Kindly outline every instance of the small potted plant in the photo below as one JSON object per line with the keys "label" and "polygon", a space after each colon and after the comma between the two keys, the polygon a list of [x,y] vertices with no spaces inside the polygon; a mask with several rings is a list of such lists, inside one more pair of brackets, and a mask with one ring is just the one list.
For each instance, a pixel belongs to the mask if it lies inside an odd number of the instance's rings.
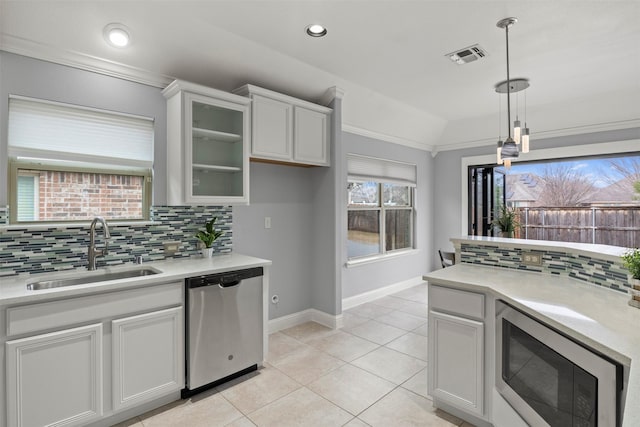
{"label": "small potted plant", "polygon": [[223,235],[223,232],[219,230],[215,230],[214,226],[217,220],[217,217],[213,217],[213,218],[205,223],[205,229],[197,232],[195,236],[197,238],[201,241],[204,246],[201,250],[203,257],[211,257],[213,253],[213,244],[219,237]]}
{"label": "small potted plant", "polygon": [[631,293],[632,297],[630,303],[630,305],[640,308],[640,248],[635,248],[628,251],[622,256],[623,266],[629,270],[628,279],[631,286]]}
{"label": "small potted plant", "polygon": [[520,225],[518,218],[518,213],[516,208],[510,208],[505,205],[500,205],[500,212],[498,216],[492,223],[494,226],[499,228],[501,237],[507,237],[511,238],[514,237],[514,232]]}

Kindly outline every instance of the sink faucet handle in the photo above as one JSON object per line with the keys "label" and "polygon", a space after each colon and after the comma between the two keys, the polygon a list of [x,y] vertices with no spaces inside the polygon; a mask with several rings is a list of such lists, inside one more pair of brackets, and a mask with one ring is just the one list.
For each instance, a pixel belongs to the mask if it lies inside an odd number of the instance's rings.
{"label": "sink faucet handle", "polygon": [[136,255],[135,258],[135,264],[142,264],[143,262],[143,255]]}

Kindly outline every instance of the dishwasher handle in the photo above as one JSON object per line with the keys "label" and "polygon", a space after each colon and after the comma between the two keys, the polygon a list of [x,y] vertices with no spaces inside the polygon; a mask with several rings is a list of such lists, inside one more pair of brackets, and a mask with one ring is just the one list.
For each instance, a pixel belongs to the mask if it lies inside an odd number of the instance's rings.
{"label": "dishwasher handle", "polygon": [[239,280],[235,280],[227,282],[222,281],[217,285],[222,289],[232,287],[239,285],[241,281]]}
{"label": "dishwasher handle", "polygon": [[263,276],[263,267],[256,267],[254,268],[218,273],[187,278],[186,283],[188,289],[211,286],[217,286],[220,288],[224,288],[236,286],[242,282],[242,281],[250,278]]}

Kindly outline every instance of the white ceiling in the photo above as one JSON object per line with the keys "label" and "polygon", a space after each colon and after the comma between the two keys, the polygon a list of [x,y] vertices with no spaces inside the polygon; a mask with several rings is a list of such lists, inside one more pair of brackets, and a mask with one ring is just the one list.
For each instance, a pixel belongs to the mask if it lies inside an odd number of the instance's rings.
{"label": "white ceiling", "polygon": [[[503,17],[514,16],[520,20],[510,31],[511,77],[528,77],[532,82],[527,94],[528,121],[534,136],[565,129],[620,123],[635,123],[640,117],[640,0],[602,0],[598,1],[544,0],[346,1],[331,0],[133,1],[14,1],[0,0],[0,49],[66,63],[82,63],[139,77],[144,82],[146,70],[154,75],[146,80],[160,84],[176,77],[228,91],[248,83],[318,102],[329,87],[337,86],[345,90],[342,119],[346,128],[363,133],[371,132],[408,145],[437,150],[496,140],[499,129],[499,96],[492,91],[494,84],[506,78],[505,33],[494,24]],[[133,45],[125,49],[112,48],[103,41],[102,30],[110,22],[120,22],[131,28]],[[489,53],[486,59],[460,66],[449,61],[444,54],[477,43]],[[329,29],[324,39],[305,36],[306,25],[320,22]],[[524,112],[519,98],[520,115]]]}

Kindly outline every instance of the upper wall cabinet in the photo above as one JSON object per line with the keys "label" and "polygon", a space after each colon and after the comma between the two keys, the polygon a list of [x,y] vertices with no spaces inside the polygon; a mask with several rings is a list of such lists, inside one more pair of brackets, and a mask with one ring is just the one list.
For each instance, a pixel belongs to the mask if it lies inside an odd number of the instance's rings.
{"label": "upper wall cabinet", "polygon": [[279,162],[323,166],[329,166],[329,127],[332,109],[328,108],[265,89],[251,85],[246,85],[233,92],[240,95],[249,96],[252,100],[252,121],[251,158],[261,159]]}
{"label": "upper wall cabinet", "polygon": [[208,205],[249,204],[249,109],[250,99],[199,85],[176,80],[162,92],[167,100],[167,169],[168,173],[167,198],[169,205]]}

